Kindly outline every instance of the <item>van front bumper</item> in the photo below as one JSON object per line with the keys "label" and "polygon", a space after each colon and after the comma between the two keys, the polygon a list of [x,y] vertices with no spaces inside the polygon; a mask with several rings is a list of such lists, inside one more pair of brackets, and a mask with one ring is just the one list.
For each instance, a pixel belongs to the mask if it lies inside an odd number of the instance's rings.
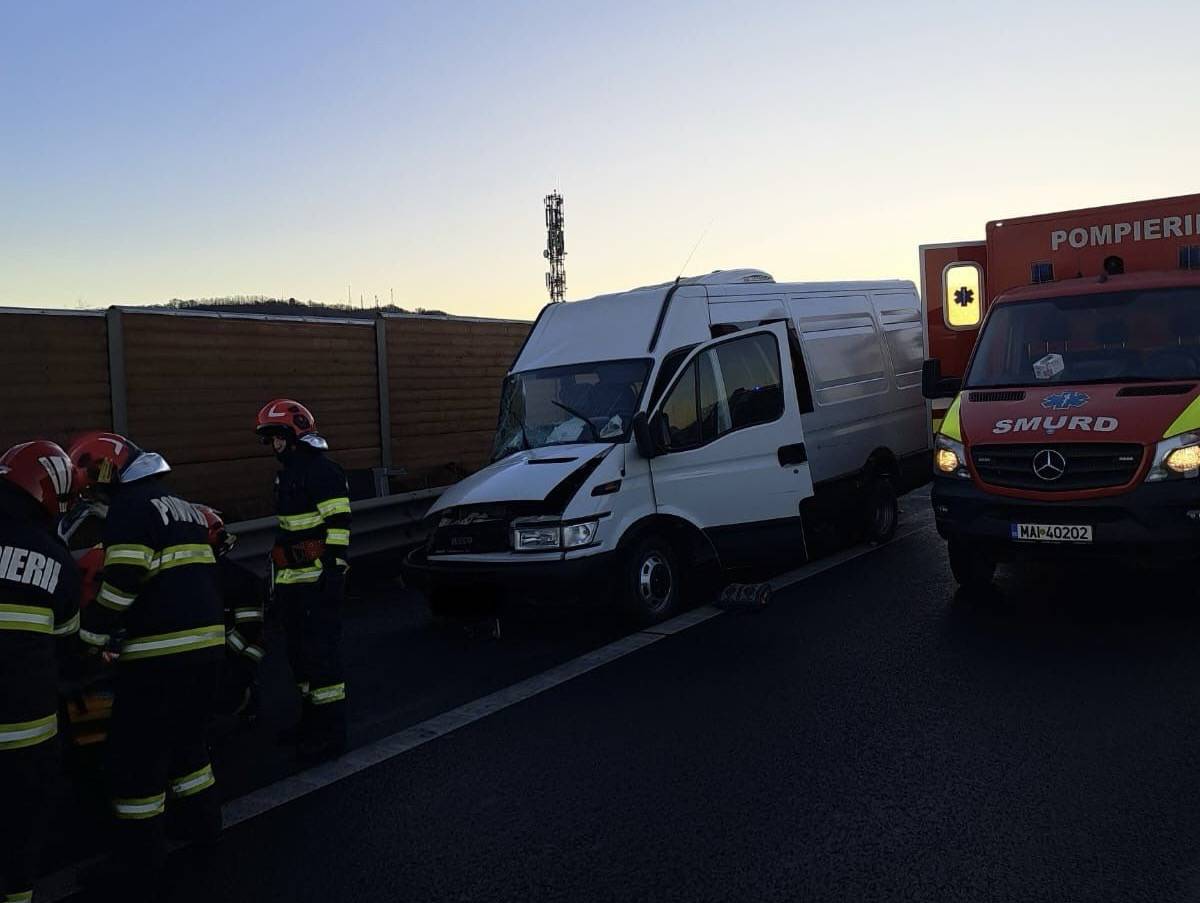
{"label": "van front bumper", "polygon": [[[973,481],[939,477],[934,480],[931,495],[938,533],[945,539],[961,539],[999,560],[1086,558],[1115,558],[1168,563],[1200,559],[1200,480],[1181,480],[1142,484],[1123,494],[1103,498],[1048,502],[1037,499],[1004,496],[984,491]],[[1015,524],[1091,525],[1094,537],[1092,543],[1019,541],[1012,538]]]}
{"label": "van front bumper", "polygon": [[519,593],[536,598],[576,596],[610,585],[617,555],[612,551],[566,559],[528,561],[515,554],[502,560],[485,562],[430,559],[424,547],[412,551],[405,558],[402,569],[407,582],[428,593],[440,589],[477,589],[482,588]]}

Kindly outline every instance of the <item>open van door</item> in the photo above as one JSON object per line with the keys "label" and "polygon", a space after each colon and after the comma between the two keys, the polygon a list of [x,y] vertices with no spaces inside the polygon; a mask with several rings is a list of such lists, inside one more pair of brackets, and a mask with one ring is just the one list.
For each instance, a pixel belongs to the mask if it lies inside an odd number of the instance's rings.
{"label": "open van door", "polygon": [[743,564],[767,555],[804,550],[799,504],[813,492],[786,323],[780,322],[724,336],[693,350],[651,414],[652,431],[659,444],[650,466],[657,512],[683,518],[707,532],[725,566]]}

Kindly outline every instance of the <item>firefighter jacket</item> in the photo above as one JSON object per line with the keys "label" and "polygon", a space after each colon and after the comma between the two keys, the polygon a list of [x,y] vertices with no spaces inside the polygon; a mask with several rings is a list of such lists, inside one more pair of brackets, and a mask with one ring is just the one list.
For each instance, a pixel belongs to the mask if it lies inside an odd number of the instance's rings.
{"label": "firefighter jacket", "polygon": [[205,518],[190,503],[171,495],[159,478],[153,477],[120,486],[114,494],[103,529],[104,562],[103,581],[95,602],[84,613],[80,638],[86,643],[119,651],[121,664],[183,654],[219,658],[226,643],[222,606],[216,583],[215,555],[209,543]]}
{"label": "firefighter jacket", "polygon": [[44,527],[37,525],[23,500],[7,492],[0,494],[0,763],[4,751],[37,745],[54,737],[57,732],[57,678],[56,641],[79,631],[79,572],[68,550]]}
{"label": "firefighter jacket", "polygon": [[344,570],[348,565],[351,514],[348,487],[343,470],[321,452],[300,443],[283,457],[283,468],[277,473],[275,486],[278,527],[274,556],[275,569],[274,582],[276,586],[311,584],[319,581],[326,566]]}
{"label": "firefighter jacket", "polygon": [[260,579],[245,567],[224,557],[218,560],[218,582],[224,607],[227,646],[231,654],[244,658],[255,666],[261,662],[265,654],[262,642],[264,629],[264,588]]}

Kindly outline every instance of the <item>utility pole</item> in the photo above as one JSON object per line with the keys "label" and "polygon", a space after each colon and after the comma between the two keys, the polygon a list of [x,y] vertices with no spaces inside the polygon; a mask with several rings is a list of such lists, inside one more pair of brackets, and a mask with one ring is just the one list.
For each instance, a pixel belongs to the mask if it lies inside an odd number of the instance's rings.
{"label": "utility pole", "polygon": [[556,190],[544,198],[546,227],[547,231],[547,245],[543,255],[548,262],[550,269],[544,276],[551,303],[564,302],[566,285],[565,274],[565,252],[563,201],[561,194]]}

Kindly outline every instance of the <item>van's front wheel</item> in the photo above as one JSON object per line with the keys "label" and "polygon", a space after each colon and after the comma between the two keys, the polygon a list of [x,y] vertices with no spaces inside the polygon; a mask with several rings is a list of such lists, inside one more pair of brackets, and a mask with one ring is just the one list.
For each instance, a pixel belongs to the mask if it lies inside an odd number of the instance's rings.
{"label": "van's front wheel", "polygon": [[630,614],[641,623],[650,624],[659,622],[674,614],[679,606],[682,593],[681,575],[676,554],[670,543],[656,534],[651,534],[636,542],[623,559],[623,601]]}

